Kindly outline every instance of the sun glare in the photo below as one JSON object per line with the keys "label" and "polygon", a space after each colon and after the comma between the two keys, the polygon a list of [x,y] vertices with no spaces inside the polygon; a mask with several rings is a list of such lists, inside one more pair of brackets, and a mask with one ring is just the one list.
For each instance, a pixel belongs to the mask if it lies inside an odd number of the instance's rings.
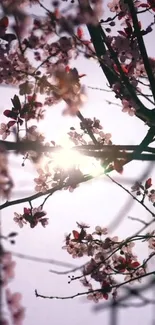
{"label": "sun glare", "polygon": [[62,168],[66,170],[72,168],[72,167],[79,168],[82,172],[84,174],[89,174],[92,176],[98,176],[103,173],[104,170],[99,161],[95,161],[97,160],[94,158],[88,157],[83,155],[76,151],[71,149],[72,148],[63,148],[58,152],[53,155],[53,166],[56,167]]}
{"label": "sun glare", "polygon": [[[56,134],[52,138],[56,141],[56,145],[59,145],[63,148],[58,151],[54,153],[52,153],[52,160],[51,169],[54,168],[61,168],[67,170],[73,168],[79,168],[83,174],[88,174],[94,177],[98,176],[104,173],[104,169],[101,165],[99,160],[97,160],[94,158],[83,155],[74,149],[73,150],[74,145],[67,134],[65,134],[65,129],[62,130],[58,132],[53,132]],[[51,125],[48,128],[48,121],[46,125],[42,129],[43,133],[48,141],[51,137],[50,133],[51,131]],[[51,123],[51,119],[50,118],[47,120]]]}

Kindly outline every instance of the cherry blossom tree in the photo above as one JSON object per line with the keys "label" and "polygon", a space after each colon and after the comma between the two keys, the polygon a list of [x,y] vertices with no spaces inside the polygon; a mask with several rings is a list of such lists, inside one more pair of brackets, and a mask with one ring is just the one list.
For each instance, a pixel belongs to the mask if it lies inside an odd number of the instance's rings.
{"label": "cherry blossom tree", "polygon": [[[10,107],[4,110],[5,123],[0,123],[0,193],[2,202],[0,210],[23,203],[25,204],[24,211],[14,212],[13,220],[18,224],[19,228],[27,227],[34,228],[40,225],[45,229],[50,221],[45,208],[46,201],[57,191],[67,190],[71,192],[79,186],[99,175],[103,175],[125,191],[151,215],[151,221],[147,223],[140,219],[130,218],[137,220],[141,225],[138,232],[127,238],[110,237],[108,230],[104,225],[97,225],[92,233],[87,224],[77,222],[76,229],[72,230],[66,235],[64,249],[73,258],[88,257],[88,262],[79,268],[79,274],[75,277],[74,268],[69,276],[69,282],[77,280],[85,287],[84,291],[71,296],[61,297],[47,296],[35,291],[36,297],[55,299],[70,299],[84,294],[88,300],[96,302],[108,300],[117,303],[119,296],[120,287],[140,281],[143,287],[143,278],[151,278],[155,273],[148,270],[148,262],[155,254],[155,230],[148,232],[148,227],[154,223],[155,189],[150,175],[134,184],[129,190],[110,176],[112,171],[122,174],[124,166],[134,160],[155,161],[155,149],[151,144],[155,139],[155,58],[149,57],[145,43],[148,34],[152,32],[155,24],[155,0],[111,0],[107,3],[101,0],[53,1],[47,6],[43,0],[1,0],[0,39],[0,84],[4,87],[15,87],[15,96],[10,99]],[[98,63],[108,84],[106,89],[96,88],[100,91],[109,91],[115,94],[115,105],[119,106],[123,114],[127,113],[131,119],[133,115],[147,125],[148,130],[146,135],[138,145],[113,145],[111,133],[105,133],[99,119],[95,117],[91,119],[82,115],[81,110],[87,100],[87,88],[84,82],[85,73],[80,74],[76,66],[76,59],[81,55],[87,60],[92,59]],[[4,295],[10,318],[1,315],[0,324],[10,324],[9,320],[14,324],[21,324],[24,318],[25,310],[21,303],[21,293],[12,293],[8,287],[10,281],[14,276],[15,263],[10,252],[5,250],[5,240],[14,245],[17,233],[9,231],[9,235],[0,233],[1,243],[1,291]],[[47,140],[44,134],[39,131],[39,123],[42,119],[46,119],[46,112],[51,106],[54,110],[59,102],[64,102],[63,116],[64,120],[69,115],[79,120],[79,129],[71,126],[67,136],[70,143],[73,160],[69,166],[65,161],[63,146],[53,139]],[[21,159],[21,165],[25,168],[28,160],[35,166],[38,176],[34,178],[34,195],[14,200],[11,196],[15,176],[10,174],[9,169],[8,156],[11,151]],[[146,243],[152,252],[141,262],[136,254],[136,242]],[[151,13],[147,28],[143,28],[143,16],[146,12]],[[41,8],[44,13],[42,17],[33,14],[34,7]],[[35,201],[38,197],[43,199],[41,206],[36,206]],[[89,167],[95,166],[93,176]],[[57,274],[69,274],[68,270]],[[71,67],[71,61],[75,63],[75,67]],[[152,209],[147,206],[151,201]],[[122,279],[118,283],[118,275]],[[84,161],[87,168],[83,169]]]}

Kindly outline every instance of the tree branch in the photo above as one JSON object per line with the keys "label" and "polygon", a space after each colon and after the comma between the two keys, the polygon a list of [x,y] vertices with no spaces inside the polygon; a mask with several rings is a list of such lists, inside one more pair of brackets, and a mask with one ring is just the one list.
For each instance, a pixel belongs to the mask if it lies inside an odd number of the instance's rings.
{"label": "tree branch", "polygon": [[146,49],[141,32],[140,30],[138,21],[133,2],[133,0],[129,0],[131,1],[128,1],[128,5],[132,19],[134,28],[135,34],[137,38],[140,51],[140,52],[142,56],[143,61],[145,69],[147,73],[148,78],[150,83],[150,85],[154,99],[155,102],[155,86],[154,88],[155,83],[155,79],[150,65]]}

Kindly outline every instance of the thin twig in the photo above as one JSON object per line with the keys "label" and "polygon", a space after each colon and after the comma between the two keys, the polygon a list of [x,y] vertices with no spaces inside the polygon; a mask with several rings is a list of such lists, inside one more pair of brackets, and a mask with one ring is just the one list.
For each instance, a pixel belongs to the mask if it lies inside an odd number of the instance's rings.
{"label": "thin twig", "polygon": [[71,263],[65,262],[64,262],[53,259],[44,258],[33,256],[28,255],[16,252],[10,251],[9,251],[12,255],[22,259],[30,260],[31,261],[43,263],[56,265],[62,267],[67,267],[72,269],[74,268],[78,268],[75,266],[76,265]]}
{"label": "thin twig", "polygon": [[148,226],[148,223],[147,223],[139,218],[134,217],[130,216],[128,216],[128,219],[140,222],[141,223],[146,226]]}
{"label": "thin twig", "polygon": [[[92,293],[93,294],[97,292],[101,292],[102,294],[103,289],[98,289],[82,292],[69,296],[48,296],[40,294],[39,294],[37,290],[35,288],[35,293],[36,297],[38,297],[46,299],[53,299],[64,300],[73,299],[80,296],[87,295]],[[133,281],[134,279],[134,281],[138,280],[147,276],[154,275],[155,275],[155,271],[147,273],[138,276],[133,279],[130,279],[121,283],[119,283],[115,285],[111,286],[111,289],[116,288],[118,288]]]}
{"label": "thin twig", "polygon": [[111,181],[121,188],[127,193],[137,202],[144,207],[147,211],[148,212],[154,217],[155,217],[155,215],[144,203],[140,201],[127,189],[122,185],[113,179],[111,176],[107,175],[106,175],[110,180],[111,178]]}

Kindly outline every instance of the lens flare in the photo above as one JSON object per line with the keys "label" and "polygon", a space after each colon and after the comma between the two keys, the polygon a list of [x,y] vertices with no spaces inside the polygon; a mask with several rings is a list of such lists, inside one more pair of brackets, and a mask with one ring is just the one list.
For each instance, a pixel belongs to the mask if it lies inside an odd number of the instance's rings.
{"label": "lens flare", "polygon": [[75,167],[75,168],[79,168],[83,174],[89,174],[94,177],[103,174],[104,170],[100,163],[100,161],[98,161],[94,158],[83,155],[76,151],[69,148],[66,148],[62,149],[58,152],[54,154],[53,155],[53,166],[56,167],[62,168],[66,170]]}

